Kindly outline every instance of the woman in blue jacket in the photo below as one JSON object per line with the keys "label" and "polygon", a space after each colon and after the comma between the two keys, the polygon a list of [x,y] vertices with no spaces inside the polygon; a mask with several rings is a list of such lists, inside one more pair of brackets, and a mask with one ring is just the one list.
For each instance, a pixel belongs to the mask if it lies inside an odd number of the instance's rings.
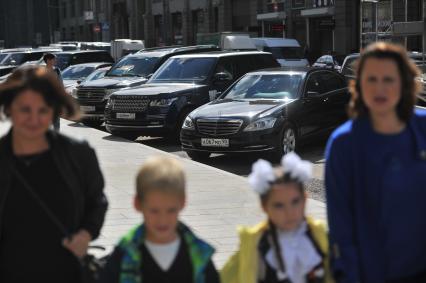
{"label": "woman in blue jacket", "polygon": [[333,269],[339,282],[426,282],[426,112],[414,108],[416,96],[420,90],[420,82],[415,78],[420,75],[420,71],[410,60],[402,47],[382,42],[366,47],[357,63],[356,78],[351,87],[352,97],[350,112],[352,119],[341,126],[330,137],[326,151],[326,170],[325,175],[330,233],[330,244],[333,260]]}

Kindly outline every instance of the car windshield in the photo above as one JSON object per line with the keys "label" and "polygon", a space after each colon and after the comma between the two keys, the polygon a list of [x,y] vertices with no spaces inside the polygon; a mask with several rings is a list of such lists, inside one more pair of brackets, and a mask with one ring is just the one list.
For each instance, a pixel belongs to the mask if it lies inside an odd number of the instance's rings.
{"label": "car windshield", "polygon": [[134,76],[145,77],[153,73],[155,67],[160,58],[156,57],[126,57],[117,63],[107,74],[107,76],[122,77]]}
{"label": "car windshield", "polygon": [[56,54],[57,58],[57,63],[56,65],[59,69],[64,70],[69,64],[69,62],[71,58],[71,54]]}
{"label": "car windshield", "polygon": [[62,78],[65,80],[76,80],[83,79],[89,75],[91,73],[92,73],[95,68],[94,67],[82,66],[71,66],[67,68],[62,72]]}
{"label": "car windshield", "polygon": [[351,57],[353,58],[348,58],[344,63],[343,70],[342,68],[342,73],[343,75],[347,75],[351,76],[354,75],[355,71],[355,67],[354,65],[355,61],[360,57]]}
{"label": "car windshield", "polygon": [[23,60],[25,54],[23,53],[11,53],[10,55],[5,58],[4,58],[2,63],[0,64],[3,65],[20,65]]}
{"label": "car windshield", "polygon": [[303,51],[301,47],[266,47],[265,46],[264,51],[272,53],[273,57],[277,59],[302,59],[304,58],[303,53]]}
{"label": "car windshield", "polygon": [[202,81],[206,79],[209,75],[212,69],[215,64],[216,58],[172,58],[167,61],[162,66],[154,75],[149,82],[179,81]]}
{"label": "car windshield", "polygon": [[303,78],[303,74],[288,72],[290,73],[276,74],[259,74],[247,75],[245,76],[229,90],[224,99],[232,99],[236,100],[245,99],[294,99],[298,98],[299,88]]}
{"label": "car windshield", "polygon": [[2,61],[10,54],[4,53],[6,54],[0,54],[0,63],[1,65]]}
{"label": "car windshield", "polygon": [[97,70],[93,72],[85,78],[84,82],[96,80],[104,77],[107,71],[108,70]]}

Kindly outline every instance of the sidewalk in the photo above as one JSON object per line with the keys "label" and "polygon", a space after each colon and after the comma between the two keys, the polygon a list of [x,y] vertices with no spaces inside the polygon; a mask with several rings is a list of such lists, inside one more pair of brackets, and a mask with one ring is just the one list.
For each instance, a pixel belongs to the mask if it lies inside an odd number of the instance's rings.
{"label": "sidewalk", "polygon": [[[187,159],[179,158],[186,170],[188,182],[187,199],[187,206],[183,212],[182,219],[199,235],[205,239],[215,247],[217,251],[214,258],[216,264],[219,269],[237,247],[238,243],[236,225],[252,225],[265,218],[259,206],[259,199],[249,188],[246,178],[242,177],[202,164]],[[141,222],[141,216],[135,212],[132,206],[132,200],[134,193],[134,181],[136,173],[139,168],[147,158],[153,155],[169,155],[175,158],[179,157],[143,145],[110,135],[107,133],[64,120],[61,120],[61,132],[72,137],[86,139],[96,150],[106,182],[106,191],[110,204],[107,214],[106,221],[100,237],[95,243],[104,246],[109,250],[118,241],[119,237],[133,226]],[[309,214],[321,219],[326,219],[325,204],[321,202],[309,199],[307,210]],[[0,136],[3,136],[9,127],[8,123],[0,122]]]}

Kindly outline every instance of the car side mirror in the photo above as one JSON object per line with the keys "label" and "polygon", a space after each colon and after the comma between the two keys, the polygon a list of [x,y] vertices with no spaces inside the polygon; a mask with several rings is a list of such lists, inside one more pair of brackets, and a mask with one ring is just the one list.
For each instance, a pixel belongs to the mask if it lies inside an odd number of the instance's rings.
{"label": "car side mirror", "polygon": [[315,97],[319,96],[320,93],[315,91],[309,91],[306,93],[306,97],[311,98],[311,97]]}
{"label": "car side mirror", "polygon": [[148,79],[152,77],[153,73],[149,73],[151,74],[146,75],[146,79]]}
{"label": "car side mirror", "polygon": [[82,80],[80,79],[81,80],[77,80],[77,84],[81,84]]}
{"label": "car side mirror", "polygon": [[226,72],[219,72],[214,75],[214,82],[223,82],[232,81],[232,75]]}

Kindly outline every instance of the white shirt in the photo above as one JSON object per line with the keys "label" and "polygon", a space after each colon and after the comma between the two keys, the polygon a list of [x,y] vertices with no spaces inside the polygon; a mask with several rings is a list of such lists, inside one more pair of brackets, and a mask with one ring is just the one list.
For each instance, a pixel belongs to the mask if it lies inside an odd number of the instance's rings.
{"label": "white shirt", "polygon": [[315,248],[311,240],[306,234],[307,230],[307,225],[305,221],[295,231],[287,232],[281,231],[277,231],[279,241],[281,249],[281,255],[284,262],[286,274],[279,272],[279,265],[273,247],[270,248],[266,255],[266,260],[273,268],[277,270],[277,275],[279,280],[283,280],[288,276],[292,283],[306,283],[306,275],[323,260]]}
{"label": "white shirt", "polygon": [[176,257],[179,250],[181,240],[179,236],[177,239],[172,242],[165,244],[158,244],[145,240],[145,245],[147,249],[155,261],[160,267],[163,271],[167,271],[171,266],[173,262]]}

